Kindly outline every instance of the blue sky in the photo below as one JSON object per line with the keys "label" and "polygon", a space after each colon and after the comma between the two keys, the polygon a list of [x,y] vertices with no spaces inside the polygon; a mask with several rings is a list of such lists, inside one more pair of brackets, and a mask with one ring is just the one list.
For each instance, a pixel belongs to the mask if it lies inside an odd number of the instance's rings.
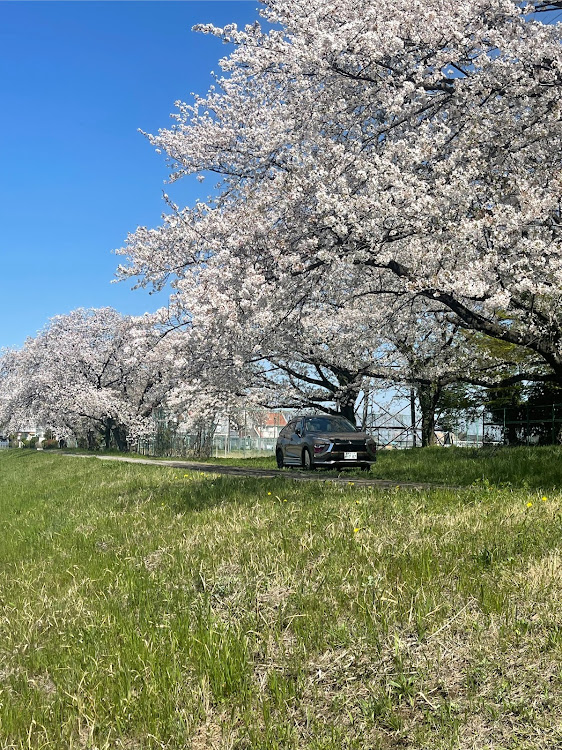
{"label": "blue sky", "polygon": [[2,0],[0,4],[0,268],[0,346],[21,346],[27,336],[33,336],[52,316],[80,307],[112,306],[124,313],[136,315],[164,304],[167,299],[131,289],[129,283],[111,284],[119,258],[112,253],[138,225],[157,226],[165,206],[161,198],[164,188],[177,203],[190,204],[209,190],[194,179],[166,187],[167,166],[137,129],[153,132],[171,123],[169,116],[177,99],[189,100],[191,92],[204,93],[211,82],[210,70],[218,71],[218,60],[229,51],[219,40],[190,31],[195,22],[251,24],[258,16],[257,0],[129,1],[93,2],[36,0],[32,1]]}

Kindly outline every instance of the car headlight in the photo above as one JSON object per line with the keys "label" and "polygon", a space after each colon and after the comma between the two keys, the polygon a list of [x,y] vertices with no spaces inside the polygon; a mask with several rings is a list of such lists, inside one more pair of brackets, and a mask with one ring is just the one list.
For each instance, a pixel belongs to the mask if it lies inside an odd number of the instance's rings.
{"label": "car headlight", "polygon": [[315,440],[313,448],[315,456],[329,451],[331,447],[331,442],[324,440]]}

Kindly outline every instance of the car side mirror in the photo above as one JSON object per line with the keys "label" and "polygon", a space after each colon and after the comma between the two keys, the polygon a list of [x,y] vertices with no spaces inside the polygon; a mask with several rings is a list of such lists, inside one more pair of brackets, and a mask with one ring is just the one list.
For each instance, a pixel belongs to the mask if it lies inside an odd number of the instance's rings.
{"label": "car side mirror", "polygon": [[295,430],[295,434],[299,437],[302,437],[302,432],[300,428],[296,428]]}

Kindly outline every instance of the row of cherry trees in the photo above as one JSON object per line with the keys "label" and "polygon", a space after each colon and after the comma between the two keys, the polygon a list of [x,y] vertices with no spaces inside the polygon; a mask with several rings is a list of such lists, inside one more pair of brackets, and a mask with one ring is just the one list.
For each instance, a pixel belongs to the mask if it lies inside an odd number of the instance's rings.
{"label": "row of cherry trees", "polygon": [[215,35],[236,48],[220,63],[224,72],[207,95],[187,104],[178,101],[174,126],[148,138],[169,159],[172,181],[189,174],[220,178],[212,196],[188,209],[172,208],[159,229],[140,228],[128,238],[121,275],[158,288],[172,280],[174,305],[191,315],[190,324],[221,360],[240,364],[267,389],[283,382],[298,402],[304,390],[318,404],[329,396],[338,409],[351,416],[357,393],[367,377],[413,382],[417,385],[430,436],[432,415],[442,390],[459,379],[481,384],[562,380],[561,213],[562,181],[562,54],[560,26],[545,23],[537,11],[557,8],[559,3],[522,3],[515,0],[311,0],[268,0],[262,13],[265,22],[244,28],[201,26],[199,31]]}
{"label": "row of cherry trees", "polygon": [[169,384],[165,364],[153,356],[156,335],[143,321],[125,317],[107,308],[98,310],[77,310],[67,315],[55,317],[36,337],[27,340],[21,350],[7,351],[1,359],[2,397],[0,404],[0,419],[6,429],[16,430],[31,422],[42,424],[64,437],[80,436],[91,446],[102,436],[107,446],[112,442],[125,449],[127,434],[132,427],[140,425]]}
{"label": "row of cherry trees", "polygon": [[8,431],[15,431],[30,423],[43,425],[59,436],[79,438],[92,449],[101,442],[107,447],[114,446],[121,450],[128,450],[128,439],[152,429],[152,411],[174,395],[185,365],[178,348],[178,336],[172,331],[164,332],[155,315],[136,318],[124,316],[110,308],[88,310],[80,309],[52,319],[36,337],[28,339],[20,350],[7,350],[0,359],[0,424]]}
{"label": "row of cherry trees", "polygon": [[[186,209],[168,202],[169,212],[157,229],[140,228],[128,237],[119,275],[161,290],[171,282],[172,292],[166,314],[144,326],[145,334],[122,338],[123,382],[106,366],[113,398],[128,405],[121,418],[113,407],[98,411],[92,394],[76,417],[100,422],[104,431],[137,424],[157,401],[184,408],[186,403],[249,399],[261,404],[292,406],[311,404],[353,417],[359,391],[374,380],[415,385],[424,417],[424,440],[431,441],[435,410],[444,391],[457,382],[499,386],[523,380],[562,382],[562,214],[562,27],[543,22],[540,12],[561,6],[558,2],[523,3],[513,0],[321,0],[265,0],[262,21],[244,29],[198,27],[235,47],[221,62],[223,72],[207,95],[177,106],[174,126],[147,137],[169,160],[172,182],[190,174],[218,180],[210,197]],[[35,356],[60,324],[56,322],[14,358]],[[144,364],[140,373],[126,364],[128,350]],[[129,319],[123,324],[138,332],[141,323]]]}
{"label": "row of cherry trees", "polygon": [[56,316],[34,337],[28,338],[21,349],[6,349],[0,355],[0,427],[3,433],[17,432],[29,425],[41,425],[60,438],[73,438],[93,450],[101,445],[125,451],[140,437],[155,432],[155,410],[164,415],[166,423],[174,430],[180,422],[184,428],[207,434],[219,409],[234,411],[244,395],[240,387],[241,373],[237,373],[225,363],[208,360],[212,353],[187,326],[170,317],[169,308],[139,317],[125,316],[110,308],[78,309],[68,314]]}

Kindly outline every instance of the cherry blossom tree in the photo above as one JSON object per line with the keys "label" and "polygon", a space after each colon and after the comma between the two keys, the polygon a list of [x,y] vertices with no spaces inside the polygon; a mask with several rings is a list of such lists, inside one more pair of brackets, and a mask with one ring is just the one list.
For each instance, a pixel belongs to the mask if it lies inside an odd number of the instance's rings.
{"label": "cherry blossom tree", "polygon": [[36,337],[28,339],[22,349],[5,352],[0,361],[3,398],[0,404],[0,422],[13,430],[32,420],[49,428],[61,436],[83,437],[92,448],[99,434],[107,448],[113,443],[121,450],[127,450],[127,438],[151,428],[152,410],[163,402],[173,386],[178,364],[178,357],[172,334],[163,338],[158,326],[148,317],[135,318],[121,315],[111,308],[80,310],[53,318]]}
{"label": "cherry blossom tree", "polygon": [[[174,206],[159,229],[140,228],[128,238],[121,274],[161,288],[171,278],[175,304],[188,313],[201,342],[212,340],[212,361],[302,363],[308,373],[318,363],[293,344],[323,321],[337,321],[331,342],[324,340],[334,366],[365,375],[365,353],[396,348],[388,324],[389,316],[415,303],[431,317],[436,330],[467,329],[528,351],[543,367],[532,370],[536,376],[562,379],[561,214],[562,178],[562,52],[560,26],[544,24],[531,11],[557,8],[558,2],[524,6],[512,0],[342,0],[336,4],[328,0],[268,0],[263,11],[266,26],[198,28],[236,46],[234,52],[220,62],[224,73],[209,93],[190,104],[178,102],[174,126],[148,138],[170,159],[172,181],[188,174],[220,175],[216,195],[185,210]],[[348,332],[355,324],[355,344],[351,346]],[[285,332],[285,351],[281,350],[279,331]]]}

